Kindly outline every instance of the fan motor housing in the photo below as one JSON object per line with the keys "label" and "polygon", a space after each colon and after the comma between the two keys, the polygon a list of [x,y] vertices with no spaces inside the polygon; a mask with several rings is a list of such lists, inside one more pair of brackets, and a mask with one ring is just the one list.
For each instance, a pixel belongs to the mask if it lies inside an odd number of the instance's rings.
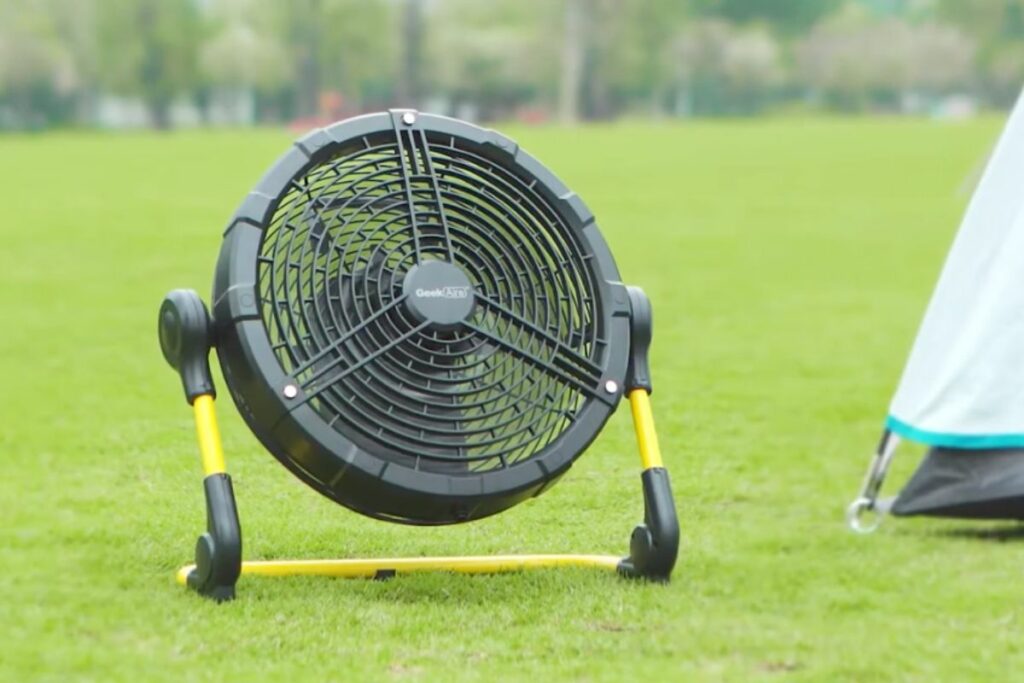
{"label": "fan motor housing", "polygon": [[609,250],[585,204],[538,161],[499,133],[449,118],[400,110],[353,118],[313,132],[299,140],[273,165],[228,223],[216,269],[212,315],[220,365],[237,408],[263,445],[301,480],[331,499],[370,517],[414,524],[451,524],[496,514],[552,486],[594,439],[620,401],[629,355],[630,302]]}
{"label": "fan motor housing", "polygon": [[475,302],[475,291],[467,275],[457,265],[441,261],[429,261],[422,264],[414,265],[406,274],[402,286],[405,302],[411,315],[420,322],[427,322],[432,329],[447,330],[455,327],[461,322],[467,319],[473,310]]}

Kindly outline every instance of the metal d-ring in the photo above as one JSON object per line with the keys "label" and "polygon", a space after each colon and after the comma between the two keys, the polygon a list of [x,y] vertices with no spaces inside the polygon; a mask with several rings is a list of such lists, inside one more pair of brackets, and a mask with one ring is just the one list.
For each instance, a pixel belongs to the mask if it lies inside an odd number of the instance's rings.
{"label": "metal d-ring", "polygon": [[[850,528],[856,533],[867,534],[874,532],[882,522],[883,515],[880,511],[876,510],[873,502],[865,497],[857,497],[848,507],[846,513],[846,521]],[[870,511],[876,512],[870,523],[864,523],[863,518],[864,514]]]}

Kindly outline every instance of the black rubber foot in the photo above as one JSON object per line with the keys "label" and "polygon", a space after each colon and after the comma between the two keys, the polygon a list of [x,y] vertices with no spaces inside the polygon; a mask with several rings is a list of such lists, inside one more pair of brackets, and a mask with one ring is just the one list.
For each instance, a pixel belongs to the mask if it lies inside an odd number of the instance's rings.
{"label": "black rubber foot", "polygon": [[630,542],[630,555],[621,561],[618,568],[622,575],[633,578],[640,578],[661,582],[668,582],[677,559],[679,542],[679,524],[667,472],[663,467],[646,469],[642,474],[642,478],[645,506],[645,522],[634,529]]}
{"label": "black rubber foot", "polygon": [[235,594],[235,585],[211,585],[202,583],[197,570],[193,570],[187,577],[187,586],[202,596],[211,599],[219,603],[234,600]]}
{"label": "black rubber foot", "polygon": [[197,539],[195,554],[196,567],[187,578],[187,585],[200,594],[220,602],[235,598],[235,586],[241,571],[241,533],[230,476],[226,474],[213,474],[204,479],[207,509],[207,531]]}

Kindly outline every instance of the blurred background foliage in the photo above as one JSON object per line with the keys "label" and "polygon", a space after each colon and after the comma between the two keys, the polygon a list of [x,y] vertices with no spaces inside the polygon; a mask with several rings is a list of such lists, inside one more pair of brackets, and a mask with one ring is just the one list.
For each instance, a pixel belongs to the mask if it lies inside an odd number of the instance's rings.
{"label": "blurred background foliage", "polygon": [[622,116],[687,117],[818,111],[966,116],[986,107],[1004,107],[1018,95],[1024,75],[1024,0],[536,0],[0,0],[0,128],[31,129],[59,126],[171,127],[291,122],[297,127],[387,106],[410,106],[473,119],[518,118],[529,121],[606,119]]}

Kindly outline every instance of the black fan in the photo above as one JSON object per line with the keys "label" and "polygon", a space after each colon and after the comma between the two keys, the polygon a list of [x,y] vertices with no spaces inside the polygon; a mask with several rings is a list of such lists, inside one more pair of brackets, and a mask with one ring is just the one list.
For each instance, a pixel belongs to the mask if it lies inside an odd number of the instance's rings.
{"label": "black fan", "polygon": [[[330,498],[365,515],[410,524],[452,524],[497,513],[551,487],[596,436],[625,393],[630,396],[646,466],[647,525],[639,527],[631,557],[613,564],[625,573],[666,579],[675,560],[678,532],[666,474],[660,464],[649,411],[646,354],[650,338],[649,304],[640,290],[623,286],[609,251],[585,205],[538,162],[502,135],[455,120],[405,110],[354,118],[304,136],[272,167],[229,222],[217,266],[211,321],[196,294],[177,289],[160,309],[161,342],[168,361],[181,372],[187,397],[194,403],[207,467],[210,529],[200,540],[197,563],[182,574],[196,588],[215,597],[231,596],[241,554],[233,499],[215,433],[207,352],[215,344],[228,387],[243,417],[266,448],[303,481]],[[495,570],[506,566],[461,567],[462,558],[437,558],[400,567],[381,564],[373,573],[424,568]],[[508,565],[595,563],[592,556],[532,556]],[[251,573],[293,573],[294,563],[244,563]],[[352,576],[353,559],[321,562],[320,572]],[[216,500],[229,501],[219,522]],[[238,539],[217,539],[222,526]],[[223,565],[235,576],[215,578]]]}

